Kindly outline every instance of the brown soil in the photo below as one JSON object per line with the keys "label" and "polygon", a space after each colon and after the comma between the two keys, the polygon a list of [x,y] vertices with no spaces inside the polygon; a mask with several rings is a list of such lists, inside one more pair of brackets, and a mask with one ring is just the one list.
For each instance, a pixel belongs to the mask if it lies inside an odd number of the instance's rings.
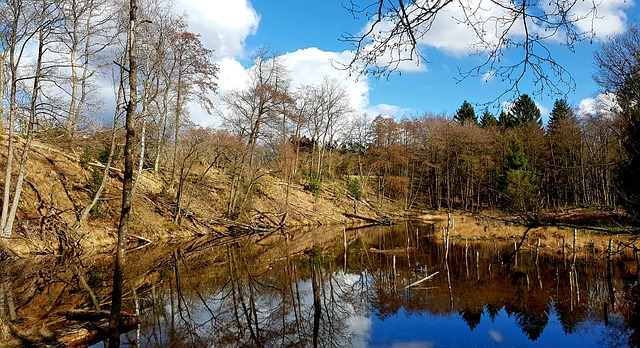
{"label": "brown soil", "polygon": [[[81,161],[82,149],[90,145],[78,143],[75,147],[34,142],[28,164],[25,183],[19,206],[13,237],[4,244],[18,254],[56,254],[59,250],[61,237],[66,246],[80,244],[88,251],[107,251],[115,242],[121,197],[122,175],[119,162],[115,164],[104,192],[101,210],[78,230],[72,228],[80,212],[91,200],[91,183],[94,171],[102,171],[101,163],[93,162],[83,165]],[[215,170],[196,188],[191,188],[187,195],[190,202],[190,215],[179,225],[172,221],[174,192],[163,192],[164,180],[162,175],[144,171],[137,186],[133,201],[133,212],[129,230],[133,242],[137,241],[136,236],[153,241],[177,240],[215,233],[227,233],[234,223],[224,219],[229,189],[229,177],[223,170]],[[265,176],[257,183],[256,192],[251,201],[251,208],[237,218],[245,226],[257,226],[267,228],[276,226],[284,220],[287,227],[313,226],[333,224],[358,225],[367,223],[359,219],[344,217],[343,212],[353,213],[354,205],[342,183],[331,183],[323,185],[321,192],[315,196],[304,189],[304,181],[287,183],[271,176]],[[385,206],[374,209],[364,201],[358,204],[358,215],[379,219],[376,211],[385,211]],[[0,168],[6,163],[6,136],[0,143]]]}
{"label": "brown soil", "polygon": [[[115,242],[119,211],[122,175],[117,162],[104,192],[101,211],[77,231],[72,228],[80,211],[90,202],[93,171],[101,171],[100,163],[81,164],[81,151],[96,144],[52,144],[33,142],[23,193],[20,203],[13,238],[7,242],[8,248],[20,254],[58,254],[62,242],[64,247],[81,245],[85,252],[108,252]],[[164,180],[162,175],[144,171],[135,190],[130,234],[132,243],[142,239],[154,241],[181,240],[208,234],[227,234],[236,227],[233,222],[224,219],[229,189],[229,177],[223,170],[214,170],[199,186],[190,190],[187,198],[190,202],[190,215],[179,225],[172,222],[173,192],[163,192]],[[266,228],[278,226],[283,220],[287,227],[295,227],[343,224],[347,227],[368,224],[363,219],[345,217],[344,213],[354,213],[354,201],[348,195],[344,183],[340,180],[325,184],[317,196],[304,189],[304,180],[288,183],[271,176],[264,176],[258,183],[249,209],[238,218],[242,227],[255,226]],[[529,239],[540,236],[542,245],[550,247],[558,242],[546,242],[552,237],[573,241],[573,229],[565,226],[590,226],[598,228],[624,223],[623,213],[583,209],[566,212],[554,212],[542,222],[565,227],[541,227],[529,231]],[[452,218],[451,238],[471,239],[518,238],[524,227],[514,228],[514,224],[498,213],[478,215],[455,213]],[[393,203],[387,201],[373,205],[363,201],[357,204],[357,215],[379,220],[382,216],[394,219],[418,219],[439,223],[439,228],[447,225],[447,212],[406,212]],[[579,238],[579,243],[589,243],[600,249],[608,242],[609,236],[602,236],[589,232],[586,238]],[[0,167],[6,162],[6,137],[0,144]],[[615,236],[616,241],[630,238]]]}

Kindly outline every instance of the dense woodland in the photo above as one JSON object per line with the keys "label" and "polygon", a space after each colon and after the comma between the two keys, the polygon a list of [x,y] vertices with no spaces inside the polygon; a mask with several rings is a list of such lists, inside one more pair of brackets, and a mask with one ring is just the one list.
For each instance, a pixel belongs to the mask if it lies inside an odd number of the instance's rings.
{"label": "dense woodland", "polygon": [[[612,109],[579,115],[563,98],[555,102],[548,124],[543,124],[539,109],[526,93],[498,112],[462,100],[460,108],[449,114],[427,113],[400,119],[355,114],[341,81],[329,77],[310,85],[292,87],[290,73],[275,53],[265,49],[256,50],[246,87],[216,95],[218,66],[213,62],[213,49],[204,46],[198,34],[190,32],[184,17],[176,14],[168,3],[152,0],[129,4],[116,1],[7,1],[0,3],[1,55],[2,130],[8,135],[8,154],[3,159],[4,182],[0,228],[4,237],[11,236],[25,178],[32,140],[83,147],[82,162],[99,160],[107,166],[100,170],[93,166],[92,203],[78,209],[76,226],[81,226],[100,203],[109,167],[124,165],[137,178],[145,171],[161,175],[165,183],[161,194],[174,200],[174,222],[179,223],[189,209],[187,196],[198,195],[198,184],[213,172],[224,174],[228,181],[226,217],[242,220],[251,209],[251,199],[263,179],[272,178],[287,183],[302,183],[315,194],[328,182],[342,182],[352,197],[373,202],[393,202],[405,209],[504,209],[534,223],[543,210],[582,207],[617,208],[620,202],[633,209],[636,196],[625,182],[624,168],[632,168],[625,177],[633,179],[637,118],[634,70],[639,63],[622,58],[638,48],[637,28],[602,45],[600,54],[596,56],[600,69],[598,82],[619,101]],[[189,121],[189,109],[195,105],[223,120],[218,128],[203,128]],[[135,191],[135,180],[128,191]]]}

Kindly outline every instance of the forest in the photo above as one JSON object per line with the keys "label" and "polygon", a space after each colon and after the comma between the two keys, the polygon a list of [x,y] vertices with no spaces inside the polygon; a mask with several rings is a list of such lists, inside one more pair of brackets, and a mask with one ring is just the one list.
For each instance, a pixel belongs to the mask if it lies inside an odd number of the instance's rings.
{"label": "forest", "polygon": [[[513,213],[527,223],[538,223],[542,212],[574,207],[615,209],[621,206],[636,210],[637,201],[632,182],[636,155],[634,77],[616,69],[633,70],[638,64],[622,58],[637,45],[637,28],[602,45],[595,59],[601,68],[596,81],[619,102],[613,108],[580,115],[563,99],[556,100],[547,125],[543,124],[540,110],[527,93],[497,111],[464,101],[452,114],[427,112],[397,120],[389,117],[354,114],[342,82],[328,76],[314,84],[292,87],[290,72],[276,54],[266,49],[257,49],[246,87],[216,95],[218,67],[212,60],[212,49],[204,47],[198,34],[189,32],[186,20],[163,2],[147,1],[139,3],[135,29],[125,18],[127,4],[116,2],[37,1],[27,3],[10,1],[3,3],[0,14],[4,32],[2,47],[2,128],[8,137],[1,225],[3,237],[11,236],[23,185],[32,140],[82,148],[82,162],[101,161],[105,170],[94,170],[93,201],[78,212],[77,226],[81,226],[100,201],[109,167],[122,166],[129,152],[132,177],[140,177],[144,171],[161,175],[165,183],[161,193],[174,199],[174,221],[178,223],[190,209],[185,196],[198,194],[197,186],[212,170],[226,173],[229,183],[225,217],[242,220],[251,209],[251,198],[263,178],[300,183],[314,194],[327,182],[342,182],[353,198],[391,202],[404,209],[459,209],[469,211],[500,209]],[[217,128],[204,128],[189,120],[189,106],[197,105],[223,120]]]}
{"label": "forest", "polygon": [[[600,68],[595,80],[617,100],[618,105],[580,116],[565,99],[556,99],[547,124],[543,124],[539,108],[528,94],[523,94],[493,115],[488,108],[465,101],[452,114],[427,112],[398,119],[354,113],[342,83],[328,76],[314,84],[292,87],[290,72],[277,55],[265,48],[256,50],[246,87],[216,95],[218,66],[212,61],[212,50],[203,46],[198,34],[189,32],[186,20],[164,2],[144,1],[137,8],[137,25],[133,31],[122,11],[128,5],[117,2],[36,1],[26,2],[3,2],[0,15],[4,31],[2,50],[2,128],[8,137],[1,225],[3,237],[10,236],[24,182],[31,143],[34,139],[64,147],[72,144],[81,148],[83,161],[99,160],[107,169],[94,172],[94,200],[80,212],[77,224],[81,226],[98,204],[109,167],[122,165],[130,150],[132,175],[139,177],[145,170],[163,176],[163,194],[174,198],[174,221],[178,223],[189,209],[184,196],[198,194],[193,188],[212,171],[224,172],[229,186],[226,217],[242,220],[251,209],[251,198],[259,184],[266,176],[290,183],[302,183],[314,194],[327,182],[342,182],[353,198],[378,202],[389,201],[404,209],[459,209],[469,211],[500,209],[513,213],[527,223],[538,222],[542,212],[574,207],[594,207],[612,209],[624,206],[635,212],[637,200],[624,169],[631,173],[637,157],[635,133],[634,77],[631,72],[637,65],[615,51],[620,48],[631,54],[638,44],[636,27],[624,36],[604,43],[595,58]],[[205,128],[189,121],[189,106],[197,105],[223,121],[215,128]],[[104,96],[110,90],[112,102]],[[134,68],[136,79],[129,79]]]}
{"label": "forest", "polygon": [[[291,73],[277,53],[263,47],[254,51],[246,85],[231,91],[218,92],[219,65],[214,59],[214,47],[206,47],[199,34],[190,31],[186,16],[177,13],[169,2],[154,0],[105,1],[83,0],[0,1],[0,129],[2,133],[2,205],[0,217],[0,259],[13,255],[5,243],[50,231],[61,247],[56,252],[65,260],[86,235],[73,234],[92,223],[106,230],[117,227],[111,296],[109,322],[109,346],[118,346],[130,220],[137,218],[133,200],[145,175],[161,182],[153,197],[141,197],[162,210],[158,201],[169,202],[170,220],[162,225],[169,232],[198,215],[194,201],[206,202],[212,182],[221,181],[224,208],[215,220],[248,225],[257,212],[254,206],[269,184],[285,187],[284,203],[288,206],[291,187],[300,187],[314,198],[325,192],[353,201],[354,216],[361,207],[385,207],[396,212],[447,210],[505,212],[529,228],[548,222],[548,217],[573,208],[627,212],[624,229],[633,225],[640,214],[640,192],[636,180],[638,169],[640,110],[639,98],[640,30],[637,26],[602,43],[594,58],[594,79],[613,103],[590,114],[579,113],[562,96],[556,100],[546,125],[532,97],[541,91],[518,91],[517,70],[548,63],[559,75],[556,87],[562,84],[567,72],[550,58],[536,62],[531,49],[508,40],[484,52],[494,59],[509,47],[526,51],[522,64],[498,70],[499,76],[511,82],[517,95],[498,109],[469,102],[475,96],[461,96],[461,106],[450,113],[426,112],[397,119],[380,115],[356,114],[342,81],[328,76],[311,84],[294,86]],[[63,184],[45,189],[34,178],[38,171],[32,159],[51,149],[81,164],[76,174],[51,157],[46,159],[55,170],[40,176],[54,177]],[[395,12],[400,35],[416,46],[417,42],[402,0]],[[205,127],[190,121],[190,111],[196,107],[221,120],[216,127]],[[369,69],[383,48],[366,53],[366,38],[351,37],[357,51]],[[526,1],[509,11],[546,20],[548,15]],[[551,17],[563,14],[567,1],[553,1]],[[559,22],[548,22],[551,28],[570,28],[573,20],[563,16]],[[72,204],[62,209],[53,197],[62,190]],[[402,45],[394,45],[392,29],[382,44],[399,51]],[[526,32],[525,44],[542,42],[545,38]],[[570,47],[579,35],[569,30],[566,35]],[[544,87],[554,76],[537,75]],[[86,184],[64,185],[79,176]],[[434,21],[436,10],[420,20]],[[322,214],[314,207],[309,215]],[[114,191],[113,180],[122,185]],[[351,69],[361,62],[355,57]]]}

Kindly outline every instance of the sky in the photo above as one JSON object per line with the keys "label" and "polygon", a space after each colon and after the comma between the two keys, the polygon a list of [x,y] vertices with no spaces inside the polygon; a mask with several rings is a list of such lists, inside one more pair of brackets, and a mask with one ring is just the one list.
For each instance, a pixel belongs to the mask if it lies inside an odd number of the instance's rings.
{"label": "sky", "polygon": [[[332,61],[347,61],[352,54],[352,45],[339,40],[343,34],[361,32],[368,24],[362,19],[355,19],[343,6],[349,0],[302,1],[297,0],[175,0],[176,11],[187,14],[191,32],[200,33],[204,45],[215,51],[215,60],[220,69],[218,82],[220,95],[245,86],[252,55],[256,49],[266,47],[280,56],[291,72],[293,86],[321,82],[325,75],[342,81],[349,94],[355,114],[383,115],[396,118],[417,116],[426,113],[453,115],[465,99],[476,105],[478,115],[484,107],[480,104],[493,101],[509,86],[495,78],[472,77],[458,82],[459,70],[469,69],[480,62],[481,57],[474,56],[469,46],[471,32],[455,21],[456,9],[452,7],[438,18],[431,30],[431,34],[420,42],[420,49],[429,61],[403,65],[399,71],[388,78],[377,79],[371,76],[350,77],[348,72],[336,68]],[[587,6],[593,1],[600,2],[593,28],[596,34],[594,40],[578,43],[573,52],[553,41],[548,45],[554,58],[572,75],[576,82],[575,90],[566,95],[569,104],[583,111],[592,111],[597,101],[603,99],[601,88],[594,83],[592,77],[594,73],[593,52],[607,38],[640,21],[640,10],[633,0],[580,0],[576,7]],[[546,121],[558,95],[543,94],[533,96]],[[206,115],[196,107],[192,107],[191,117],[194,122],[204,125],[216,125],[220,121],[214,116]],[[532,94],[534,90],[531,81],[525,81],[520,92]],[[490,107],[489,111],[496,114],[503,103],[509,100],[505,97]],[[514,51],[506,55],[506,60],[522,52]],[[353,0],[362,4],[366,0]],[[580,24],[588,26],[592,22]]]}

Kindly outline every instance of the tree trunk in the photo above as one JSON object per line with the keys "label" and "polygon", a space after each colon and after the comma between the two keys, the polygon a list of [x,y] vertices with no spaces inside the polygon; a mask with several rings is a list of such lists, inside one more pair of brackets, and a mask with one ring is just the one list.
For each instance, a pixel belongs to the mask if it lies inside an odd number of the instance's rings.
{"label": "tree trunk", "polygon": [[[94,206],[98,203],[107,181],[109,177],[109,172],[116,146],[116,136],[118,125],[118,115],[120,110],[117,106],[114,115],[114,120],[112,130],[110,147],[107,161],[103,170],[102,179],[100,184],[90,204],[85,207],[77,221],[75,227],[80,228],[85,222]],[[116,105],[120,105],[120,101],[123,93],[123,88],[119,86]]]}
{"label": "tree trunk", "polygon": [[130,0],[129,22],[129,42],[128,46],[129,52],[129,99],[127,106],[125,124],[126,136],[124,154],[124,168],[123,189],[121,213],[118,229],[118,238],[115,261],[113,282],[112,301],[109,323],[109,348],[116,348],[120,346],[120,329],[119,324],[121,315],[122,299],[122,293],[124,281],[125,254],[129,220],[132,203],[133,177],[133,147],[135,139],[135,131],[133,123],[134,115],[136,109],[137,91],[137,80],[135,26],[136,26],[136,11],[137,9],[136,0]]}
{"label": "tree trunk", "polygon": [[10,238],[12,229],[6,225],[9,213],[9,206],[11,195],[11,183],[14,152],[14,127],[17,104],[17,66],[19,58],[16,59],[17,51],[17,34],[19,17],[17,15],[12,25],[11,36],[9,40],[9,66],[11,70],[11,82],[9,100],[9,117],[7,126],[8,132],[8,140],[7,161],[5,169],[5,176],[3,197],[2,210],[0,218],[0,232],[3,238]]}

